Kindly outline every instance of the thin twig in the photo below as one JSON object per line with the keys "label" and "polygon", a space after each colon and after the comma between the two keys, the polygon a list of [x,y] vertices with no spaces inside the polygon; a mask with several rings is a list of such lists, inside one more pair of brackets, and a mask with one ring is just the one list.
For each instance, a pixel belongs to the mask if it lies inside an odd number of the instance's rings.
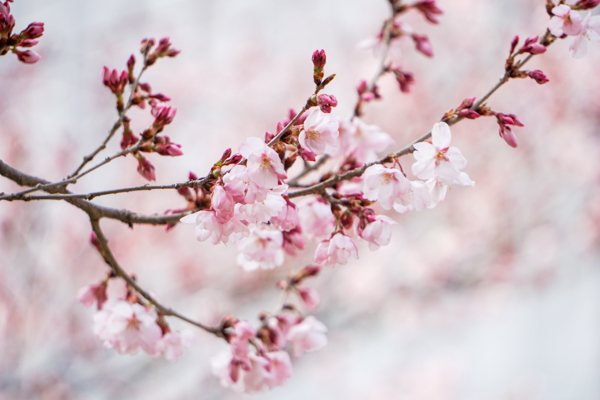
{"label": "thin twig", "polygon": [[222,337],[221,329],[208,326],[184,316],[172,309],[163,305],[159,302],[139,285],[127,272],[122,269],[111,251],[106,238],[100,227],[99,220],[95,219],[90,216],[91,225],[106,258],[115,274],[123,279],[145,299],[155,307],[160,314],[167,316],[172,316],[178,318],[202,329],[209,333]]}
{"label": "thin twig", "polygon": [[123,124],[127,112],[132,106],[133,98],[137,88],[138,88],[141,77],[148,67],[144,59],[144,64],[140,72],[134,82],[130,86],[131,91],[126,106],[119,112],[118,119],[114,124],[109,133],[101,145],[90,154],[84,157],[83,161],[73,173],[68,176],[66,180],[70,179],[79,174],[79,173],[85,166],[89,162],[99,153],[106,148],[107,145],[117,131]]}

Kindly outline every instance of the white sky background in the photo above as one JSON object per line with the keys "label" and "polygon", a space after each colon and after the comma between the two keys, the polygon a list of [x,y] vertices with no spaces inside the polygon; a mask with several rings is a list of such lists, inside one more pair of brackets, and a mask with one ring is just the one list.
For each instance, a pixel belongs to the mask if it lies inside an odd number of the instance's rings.
{"label": "white sky background", "polygon": [[[436,210],[394,218],[399,222],[392,244],[373,254],[361,247],[361,260],[325,273],[315,283],[325,299],[316,316],[330,327],[330,346],[294,362],[295,374],[286,386],[253,399],[510,399],[600,399],[600,273],[598,269],[600,169],[598,135],[599,43],[591,43],[586,60],[572,60],[563,40],[531,66],[545,71],[552,81],[542,87],[529,80],[508,83],[489,104],[500,111],[517,114],[527,127],[515,129],[521,147],[513,151],[499,138],[494,120],[465,121],[453,128],[453,140],[470,162],[466,170],[477,183],[474,188],[454,188]],[[203,175],[227,146],[236,150],[244,138],[272,131],[290,107],[299,108],[313,89],[310,56],[315,49],[325,48],[328,58],[326,72],[339,74],[327,90],[339,99],[338,115],[349,116],[354,104],[356,83],[371,76],[376,60],[369,52],[356,50],[357,42],[376,33],[387,14],[386,0],[261,1],[257,0],[81,1],[16,0],[12,8],[20,29],[32,21],[45,21],[46,32],[35,49],[44,57],[35,66],[23,65],[10,55],[0,60],[0,158],[23,171],[49,179],[64,178],[102,139],[116,118],[110,93],[101,83],[102,65],[121,69],[142,38],[168,36],[182,53],[174,59],[161,60],[146,75],[154,90],[172,97],[178,116],[164,132],[185,151],[183,158],[148,157],[156,166],[158,184],[185,180],[189,169]],[[193,349],[174,365],[140,356],[120,356],[102,348],[91,332],[91,312],[74,302],[77,288],[100,278],[105,268],[86,242],[90,227],[79,211],[62,204],[0,204],[0,218],[6,220],[0,243],[0,321],[20,304],[27,317],[14,326],[1,322],[0,399],[43,398],[109,399],[237,399],[246,397],[224,390],[208,372],[210,359],[223,345],[202,333]],[[384,102],[368,106],[365,121],[382,126],[401,146],[425,132],[447,111],[466,97],[483,95],[501,76],[511,37],[542,34],[547,23],[542,0],[439,0],[446,13],[438,26],[426,24],[417,14],[407,17],[417,32],[429,34],[437,57],[428,60],[406,45],[404,66],[418,81],[411,95],[401,95],[391,77],[381,80]],[[253,320],[259,311],[275,304],[278,292],[270,289],[284,271],[248,278],[234,263],[231,249],[196,243],[184,226],[166,235],[161,228],[136,228],[134,234],[116,224],[105,224],[122,263],[165,300],[199,317],[232,314]],[[126,158],[83,180],[75,188],[79,192],[142,184],[132,160]],[[97,203],[156,213],[184,204],[171,192],[96,199]],[[139,132],[149,120],[145,113],[134,111],[133,127]],[[76,340],[61,337],[67,314]],[[197,278],[181,295],[179,289],[188,273]],[[296,268],[312,257],[311,248],[289,267]],[[0,179],[0,192],[16,189]],[[184,264],[201,273],[181,272]],[[493,270],[509,278],[490,278]],[[109,154],[118,148],[118,138],[109,149]],[[246,286],[249,293],[234,295]],[[402,161],[408,171],[411,159]]]}

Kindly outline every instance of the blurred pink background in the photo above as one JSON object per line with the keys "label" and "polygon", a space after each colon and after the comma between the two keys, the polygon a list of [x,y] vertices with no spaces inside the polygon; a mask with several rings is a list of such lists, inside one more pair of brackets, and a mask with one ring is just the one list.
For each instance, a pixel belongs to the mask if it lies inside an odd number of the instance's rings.
{"label": "blurred pink background", "polygon": [[[517,114],[526,127],[516,129],[520,147],[512,150],[498,136],[497,123],[487,117],[453,126],[453,142],[470,162],[466,171],[476,183],[475,188],[454,188],[436,209],[404,215],[390,214],[398,223],[390,244],[374,253],[361,245],[359,260],[327,270],[312,282],[324,299],[316,315],[330,328],[328,347],[294,361],[294,377],[282,388],[252,397],[258,399],[511,399],[600,399],[600,241],[599,44],[592,42],[586,59],[573,60],[566,41],[560,41],[527,67],[544,70],[551,82],[541,87],[530,79],[509,82],[487,103],[497,111]],[[357,50],[358,42],[375,34],[388,14],[387,1],[171,0],[106,0],[102,2],[17,0],[12,8],[20,30],[33,21],[45,21],[45,33],[36,49],[44,58],[36,65],[23,65],[12,55],[0,58],[0,159],[22,171],[51,180],[63,179],[103,139],[116,118],[112,97],[101,81],[102,66],[123,69],[130,53],[137,53],[141,38],[169,36],[181,53],[177,58],[162,60],[145,75],[155,91],[169,95],[179,114],[165,132],[186,154],[176,159],[149,155],[157,170],[157,183],[184,182],[190,169],[202,177],[227,146],[237,150],[244,138],[272,132],[291,108],[299,109],[313,89],[310,57],[315,48],[327,50],[327,73],[338,73],[328,91],[340,100],[335,115],[349,116],[354,105],[356,83],[371,76],[378,60],[369,51]],[[223,389],[210,372],[210,358],[226,347],[223,341],[197,330],[197,343],[174,364],[142,354],[123,356],[103,348],[92,332],[92,311],[75,301],[78,288],[103,278],[107,267],[88,242],[90,227],[86,214],[63,202],[0,203],[0,399],[237,399],[249,397]],[[501,77],[511,38],[543,34],[548,23],[543,0],[438,0],[445,13],[436,27],[414,12],[405,18],[417,32],[429,35],[437,56],[428,60],[405,43],[403,68],[414,73],[417,83],[410,95],[402,95],[391,75],[381,81],[382,102],[367,105],[365,120],[393,135],[398,149],[429,130],[444,113],[467,97],[483,95]],[[276,271],[245,273],[236,265],[234,248],[196,242],[190,226],[180,226],[168,233],[160,227],[137,226],[132,230],[118,222],[102,221],[119,262],[163,302],[199,320],[215,325],[227,312],[255,323],[258,312],[275,308],[279,299],[275,281],[312,261],[314,245]],[[132,158],[118,160],[81,180],[74,188],[77,193],[143,184]],[[114,195],[93,202],[148,213],[186,206],[174,191]],[[134,110],[132,127],[138,132],[151,120],[146,112]],[[0,193],[20,190],[2,177]],[[113,140],[106,155],[116,152],[119,140]],[[170,318],[173,328],[186,325]]]}

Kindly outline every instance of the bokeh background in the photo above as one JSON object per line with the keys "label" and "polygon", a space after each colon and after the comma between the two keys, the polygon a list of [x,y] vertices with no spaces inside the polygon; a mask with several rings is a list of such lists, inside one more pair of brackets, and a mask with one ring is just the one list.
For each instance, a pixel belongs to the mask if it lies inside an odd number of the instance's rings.
{"label": "bokeh background", "polygon": [[[389,214],[398,221],[391,244],[374,253],[361,245],[359,260],[326,271],[311,283],[324,297],[316,316],[330,328],[328,347],[294,361],[294,377],[282,388],[252,397],[258,399],[511,399],[600,399],[600,207],[599,78],[600,44],[592,43],[584,60],[571,59],[567,41],[560,41],[527,67],[544,70],[551,82],[541,87],[532,80],[512,81],[488,102],[494,110],[517,114],[526,127],[516,129],[520,147],[512,150],[499,137],[494,119],[466,120],[453,128],[453,142],[470,161],[466,171],[476,183],[474,188],[454,188],[436,209],[407,215]],[[246,136],[261,136],[286,117],[289,108],[299,108],[313,88],[310,56],[315,49],[326,49],[328,60],[326,72],[338,74],[327,90],[341,102],[334,114],[349,117],[356,99],[354,89],[359,80],[370,77],[378,60],[368,51],[356,49],[361,40],[374,36],[388,14],[387,1],[324,0],[107,0],[100,2],[73,0],[17,0],[12,7],[20,30],[33,21],[43,21],[47,30],[36,49],[43,57],[36,66],[20,64],[13,55],[0,58],[0,159],[21,170],[51,180],[63,179],[102,140],[116,118],[112,95],[101,83],[102,66],[122,69],[142,38],[169,36],[182,53],[175,59],[162,60],[145,75],[156,91],[171,96],[179,114],[165,132],[186,152],[179,158],[149,156],[157,169],[157,183],[183,182],[191,170],[203,176],[227,146],[236,149]],[[144,355],[122,356],[103,348],[92,332],[92,311],[75,301],[78,289],[103,277],[107,267],[89,243],[90,224],[85,214],[63,202],[0,203],[0,399],[247,399],[222,387],[210,372],[210,358],[226,347],[221,341],[198,330],[196,344],[174,364]],[[424,133],[447,111],[467,97],[483,95],[501,76],[511,37],[543,34],[548,22],[543,0],[438,0],[445,13],[436,27],[414,12],[405,18],[416,31],[430,36],[436,56],[431,60],[415,52],[411,43],[404,43],[403,68],[414,73],[417,83],[410,95],[402,95],[392,77],[381,79],[382,102],[367,106],[365,120],[392,134],[399,148]],[[315,245],[274,272],[244,273],[236,264],[233,248],[195,242],[192,227],[182,225],[167,233],[164,229],[102,222],[120,263],[164,302],[197,319],[215,324],[227,313],[256,322],[257,313],[277,307],[279,295],[274,282],[311,261]],[[81,180],[73,190],[81,193],[144,183],[132,158],[120,159]],[[152,192],[97,198],[96,203],[148,213],[186,206],[175,192]],[[133,110],[133,128],[138,132],[151,120],[146,112]],[[0,178],[0,192],[18,191],[19,187]],[[174,328],[184,328],[179,321],[169,320]],[[107,154],[119,148],[116,139]],[[401,161],[409,170],[412,159]]]}

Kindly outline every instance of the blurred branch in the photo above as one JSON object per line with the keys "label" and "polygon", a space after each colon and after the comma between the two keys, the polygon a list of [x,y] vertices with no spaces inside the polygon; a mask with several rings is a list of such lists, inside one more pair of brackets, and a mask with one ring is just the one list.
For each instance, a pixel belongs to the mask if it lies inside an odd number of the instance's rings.
{"label": "blurred branch", "polygon": [[223,338],[222,329],[208,326],[184,316],[168,307],[165,306],[160,303],[146,291],[125,271],[121,267],[111,251],[106,238],[100,227],[99,220],[90,216],[91,225],[94,232],[110,266],[114,273],[126,281],[128,285],[136,290],[139,294],[156,308],[159,313],[165,316],[171,316],[180,319],[208,332]]}

